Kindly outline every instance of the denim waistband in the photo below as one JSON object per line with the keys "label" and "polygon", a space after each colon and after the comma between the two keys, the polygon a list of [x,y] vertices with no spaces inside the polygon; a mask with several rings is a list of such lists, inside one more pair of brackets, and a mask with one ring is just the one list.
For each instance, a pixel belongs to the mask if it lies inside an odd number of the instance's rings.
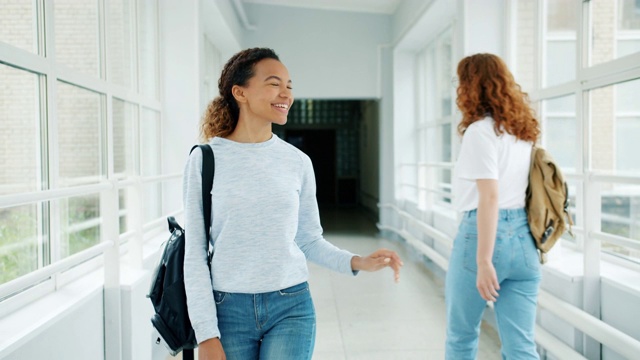
{"label": "denim waistband", "polygon": [[[499,209],[499,213],[498,216],[499,220],[505,220],[523,218],[527,218],[527,214],[525,208],[520,208],[516,209]],[[463,217],[465,219],[476,218],[477,214],[477,209],[472,210],[464,212]]]}

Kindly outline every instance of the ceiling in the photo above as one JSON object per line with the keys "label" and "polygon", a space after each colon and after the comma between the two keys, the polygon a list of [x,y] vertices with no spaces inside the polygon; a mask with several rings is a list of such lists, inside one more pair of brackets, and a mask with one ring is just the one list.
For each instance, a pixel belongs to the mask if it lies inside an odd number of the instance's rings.
{"label": "ceiling", "polygon": [[288,6],[293,7],[342,11],[346,11],[370,13],[393,14],[398,6],[401,0],[240,0],[244,3],[255,3],[269,5]]}

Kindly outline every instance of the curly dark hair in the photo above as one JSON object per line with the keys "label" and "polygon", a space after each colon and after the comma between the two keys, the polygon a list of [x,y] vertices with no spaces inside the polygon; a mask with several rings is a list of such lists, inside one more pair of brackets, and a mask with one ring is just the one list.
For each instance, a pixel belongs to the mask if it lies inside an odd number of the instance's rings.
{"label": "curly dark hair", "polygon": [[254,65],[264,59],[274,59],[279,61],[279,57],[272,49],[266,48],[251,48],[240,51],[229,59],[222,70],[218,85],[220,95],[210,102],[200,122],[200,140],[206,142],[213,137],[217,136],[224,137],[228,136],[235,130],[239,117],[239,107],[232,94],[233,85],[246,86],[248,81],[254,76]]}
{"label": "curly dark hair", "polygon": [[515,81],[513,76],[502,59],[495,55],[486,53],[482,53],[465,57],[459,63],[457,69],[459,84],[457,91],[456,103],[462,113],[463,117],[457,128],[460,135],[463,135],[467,128],[474,122],[483,118],[489,114],[495,121],[494,128],[497,134],[501,134],[505,131],[521,140],[530,141],[535,143],[540,133],[538,121],[530,104],[528,96]]}

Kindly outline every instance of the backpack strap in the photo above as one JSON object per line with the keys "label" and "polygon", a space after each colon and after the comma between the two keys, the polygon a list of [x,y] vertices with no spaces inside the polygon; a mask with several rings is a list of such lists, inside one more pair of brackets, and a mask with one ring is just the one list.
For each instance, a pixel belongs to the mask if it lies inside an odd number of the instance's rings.
{"label": "backpack strap", "polygon": [[208,144],[202,144],[193,146],[190,153],[197,147],[199,147],[203,153],[202,172],[202,194],[204,217],[205,235],[206,233],[207,244],[210,240],[211,214],[211,209],[212,205],[211,198],[211,193],[215,168],[215,161],[213,151]]}

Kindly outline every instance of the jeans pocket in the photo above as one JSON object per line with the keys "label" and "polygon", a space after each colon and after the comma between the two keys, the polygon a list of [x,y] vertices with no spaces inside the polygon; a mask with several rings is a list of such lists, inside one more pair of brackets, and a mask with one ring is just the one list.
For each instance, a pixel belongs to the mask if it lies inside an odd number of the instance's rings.
{"label": "jeans pocket", "polygon": [[518,239],[522,249],[524,261],[525,264],[529,269],[538,271],[540,268],[540,262],[538,250],[536,249],[533,237],[529,234],[519,234]]}
{"label": "jeans pocket", "polygon": [[[478,234],[472,233],[467,233],[464,237],[465,241],[464,252],[464,268],[475,273],[477,272],[477,256],[478,238]],[[500,256],[503,244],[503,238],[498,233],[494,245],[494,249],[492,257],[492,262],[495,268],[497,267],[500,260]]]}
{"label": "jeans pocket", "polygon": [[225,300],[227,296],[228,293],[224,292],[216,291],[214,289],[214,298],[216,305],[218,305],[222,304]]}
{"label": "jeans pocket", "polygon": [[279,289],[279,294],[283,296],[294,296],[306,293],[309,291],[308,283],[307,282],[303,282],[303,283],[287,288],[280,290]]}

